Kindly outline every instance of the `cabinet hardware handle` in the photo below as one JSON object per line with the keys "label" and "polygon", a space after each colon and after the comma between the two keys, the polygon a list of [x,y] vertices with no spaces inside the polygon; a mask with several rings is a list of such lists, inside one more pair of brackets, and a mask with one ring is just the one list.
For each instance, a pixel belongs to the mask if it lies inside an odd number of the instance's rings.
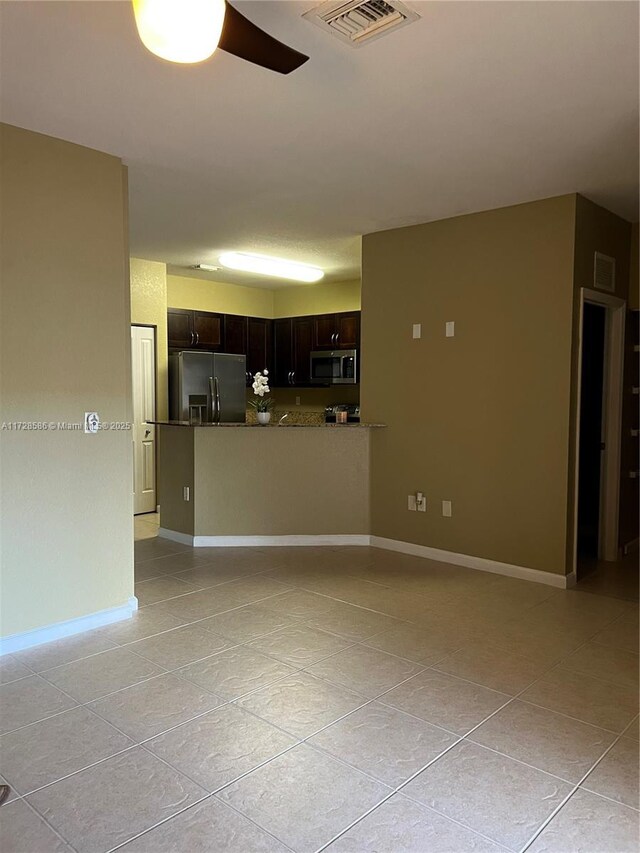
{"label": "cabinet hardware handle", "polygon": [[199,345],[199,332],[196,332],[195,335],[196,335],[196,339],[195,344],[198,345]]}
{"label": "cabinet hardware handle", "polygon": [[190,345],[193,346],[194,344],[194,337],[195,339],[194,333],[192,330],[190,333]]}
{"label": "cabinet hardware handle", "polygon": [[292,371],[292,384],[295,384],[295,371]]}
{"label": "cabinet hardware handle", "polygon": [[339,332],[336,332],[335,335],[335,344],[337,347],[339,340]]}

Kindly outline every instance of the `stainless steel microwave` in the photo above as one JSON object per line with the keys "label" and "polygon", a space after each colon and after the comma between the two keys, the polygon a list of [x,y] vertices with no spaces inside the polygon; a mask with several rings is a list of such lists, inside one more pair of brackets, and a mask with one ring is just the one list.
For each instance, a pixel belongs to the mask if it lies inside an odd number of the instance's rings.
{"label": "stainless steel microwave", "polygon": [[311,383],[336,385],[347,384],[356,384],[358,380],[357,367],[357,350],[322,351],[312,351],[310,358]]}

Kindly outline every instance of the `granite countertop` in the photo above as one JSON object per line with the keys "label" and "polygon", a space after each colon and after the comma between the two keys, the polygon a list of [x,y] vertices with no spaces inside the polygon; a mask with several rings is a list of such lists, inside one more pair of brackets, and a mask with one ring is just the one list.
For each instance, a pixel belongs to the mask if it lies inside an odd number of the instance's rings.
{"label": "granite countertop", "polygon": [[225,428],[261,428],[271,429],[276,428],[299,429],[348,429],[381,428],[386,426],[385,424],[371,423],[350,423],[346,424],[326,423],[290,423],[284,422],[280,424],[276,422],[263,425],[257,423],[241,422],[227,422],[216,424],[212,423],[192,424],[187,421],[165,420],[151,420],[146,422],[148,423],[163,426],[171,426],[201,428],[212,428],[216,427]]}

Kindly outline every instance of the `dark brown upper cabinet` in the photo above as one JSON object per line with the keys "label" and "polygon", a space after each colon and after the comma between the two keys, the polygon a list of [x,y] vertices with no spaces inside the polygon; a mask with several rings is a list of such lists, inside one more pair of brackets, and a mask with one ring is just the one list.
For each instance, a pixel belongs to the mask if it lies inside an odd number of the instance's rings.
{"label": "dark brown upper cabinet", "polygon": [[274,387],[301,386],[310,385],[310,356],[314,343],[314,316],[278,319],[274,321]]}
{"label": "dark brown upper cabinet", "polygon": [[247,371],[252,376],[257,372],[267,369],[271,376],[273,369],[273,321],[263,318],[248,317],[247,322],[247,347],[246,351],[247,361]]}
{"label": "dark brown upper cabinet", "polygon": [[224,323],[225,329],[225,352],[235,354],[247,355],[247,333],[248,319],[246,316],[232,315],[226,314]]}
{"label": "dark brown upper cabinet", "polygon": [[319,350],[326,349],[358,349],[360,342],[360,312],[345,312],[343,313],[318,315],[314,317],[314,348]]}
{"label": "dark brown upper cabinet", "polygon": [[167,316],[168,332],[168,348],[193,349],[201,349],[207,351],[222,351],[224,347],[224,316],[220,314],[186,309],[169,308]]}

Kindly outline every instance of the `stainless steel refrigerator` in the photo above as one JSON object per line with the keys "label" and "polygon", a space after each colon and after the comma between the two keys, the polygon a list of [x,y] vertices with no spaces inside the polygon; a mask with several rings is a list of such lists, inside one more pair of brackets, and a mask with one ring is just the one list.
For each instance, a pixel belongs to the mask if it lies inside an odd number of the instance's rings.
{"label": "stainless steel refrigerator", "polygon": [[244,355],[210,353],[194,351],[182,351],[169,355],[169,391],[170,419],[175,420],[197,422],[246,422],[246,359]]}

